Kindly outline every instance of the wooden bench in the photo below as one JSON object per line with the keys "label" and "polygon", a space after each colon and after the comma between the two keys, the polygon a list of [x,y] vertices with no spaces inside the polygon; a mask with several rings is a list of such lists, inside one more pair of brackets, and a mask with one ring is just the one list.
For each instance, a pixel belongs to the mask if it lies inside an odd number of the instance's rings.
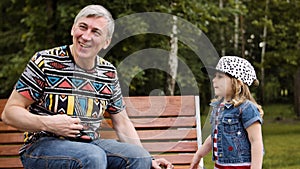
{"label": "wooden bench", "polygon": [[[125,97],[126,107],[127,112],[135,127],[141,139],[143,146],[156,158],[162,157],[165,158],[173,163],[176,169],[187,169],[198,147],[201,146],[201,141],[200,106],[198,96],[140,96],[138,97]],[[22,165],[19,159],[18,150],[23,143],[23,133],[12,127],[7,125],[0,121],[0,168],[22,168]],[[112,128],[112,123],[108,116],[106,115],[102,125],[101,137],[106,138],[118,138]],[[2,113],[6,100],[5,98],[0,101],[0,114]],[[203,165],[203,160],[200,165]]]}

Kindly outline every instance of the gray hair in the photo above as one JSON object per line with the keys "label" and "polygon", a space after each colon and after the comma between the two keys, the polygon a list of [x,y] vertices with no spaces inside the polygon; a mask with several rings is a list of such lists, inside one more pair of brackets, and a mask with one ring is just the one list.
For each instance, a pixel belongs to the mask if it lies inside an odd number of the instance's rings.
{"label": "gray hair", "polygon": [[114,31],[114,19],[113,19],[111,14],[107,9],[100,5],[89,5],[81,9],[81,10],[77,15],[74,20],[74,24],[77,23],[78,19],[84,17],[88,17],[92,16],[99,17],[103,17],[107,20],[108,24],[107,27],[108,31],[108,35],[107,35],[109,39],[111,39]]}

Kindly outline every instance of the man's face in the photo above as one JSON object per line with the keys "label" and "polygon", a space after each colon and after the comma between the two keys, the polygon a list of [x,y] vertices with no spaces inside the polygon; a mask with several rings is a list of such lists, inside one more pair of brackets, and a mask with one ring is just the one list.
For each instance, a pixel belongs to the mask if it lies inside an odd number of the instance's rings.
{"label": "man's face", "polygon": [[103,17],[83,17],[78,19],[77,23],[74,24],[71,31],[71,35],[73,36],[73,48],[72,55],[78,59],[94,59],[98,52],[102,49],[103,49],[107,48],[110,42],[110,39],[108,39],[108,31],[107,27],[108,21]]}

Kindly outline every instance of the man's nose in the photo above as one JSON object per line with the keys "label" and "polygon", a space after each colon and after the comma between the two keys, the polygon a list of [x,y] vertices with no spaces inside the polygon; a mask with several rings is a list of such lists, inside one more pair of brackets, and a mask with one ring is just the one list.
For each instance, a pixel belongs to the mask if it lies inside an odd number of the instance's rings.
{"label": "man's nose", "polygon": [[87,41],[88,41],[92,39],[92,32],[88,30],[89,31],[85,31],[82,35],[82,38]]}

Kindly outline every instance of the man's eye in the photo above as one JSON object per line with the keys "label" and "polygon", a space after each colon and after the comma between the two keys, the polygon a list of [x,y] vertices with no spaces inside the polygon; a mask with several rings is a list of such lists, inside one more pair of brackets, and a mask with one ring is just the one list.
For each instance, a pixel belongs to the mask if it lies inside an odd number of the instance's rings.
{"label": "man's eye", "polygon": [[79,28],[81,29],[85,29],[88,28],[84,25],[79,25]]}
{"label": "man's eye", "polygon": [[97,31],[94,32],[96,36],[101,36],[101,33]]}
{"label": "man's eye", "polygon": [[95,30],[93,31],[96,36],[102,36],[102,32],[97,30]]}

